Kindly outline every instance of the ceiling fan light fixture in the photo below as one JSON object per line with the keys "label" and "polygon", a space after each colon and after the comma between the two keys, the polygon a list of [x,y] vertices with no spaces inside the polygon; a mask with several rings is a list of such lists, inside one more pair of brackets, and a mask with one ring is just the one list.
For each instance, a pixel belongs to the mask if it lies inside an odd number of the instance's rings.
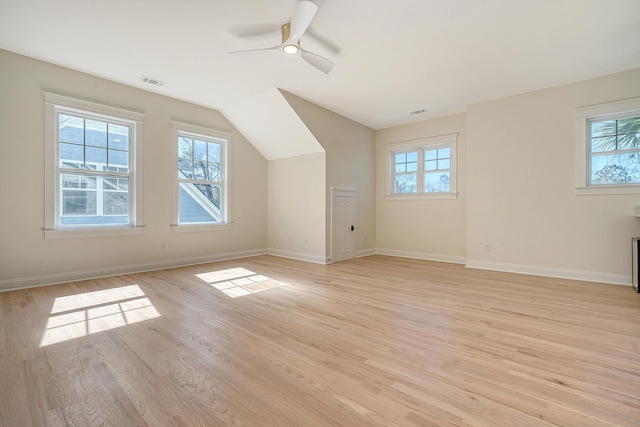
{"label": "ceiling fan light fixture", "polygon": [[300,48],[296,45],[294,44],[288,44],[283,46],[283,51],[284,53],[292,55],[298,53],[299,49]]}

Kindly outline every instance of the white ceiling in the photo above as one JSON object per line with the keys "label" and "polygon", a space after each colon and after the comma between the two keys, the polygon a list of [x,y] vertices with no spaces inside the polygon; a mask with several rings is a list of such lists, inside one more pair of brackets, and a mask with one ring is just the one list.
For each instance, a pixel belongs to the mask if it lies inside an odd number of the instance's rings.
{"label": "white ceiling", "polygon": [[[326,76],[300,59],[275,52],[228,56],[229,51],[275,46],[280,42],[279,26],[289,20],[296,0],[0,0],[0,48],[223,111],[237,110],[259,95],[280,88],[377,130],[466,110],[469,104],[573,82],[640,67],[640,0],[315,0],[319,9],[300,45],[335,62],[335,68]],[[143,74],[167,82],[158,89],[140,82]],[[428,113],[414,117],[409,111],[427,109]],[[273,30],[268,34],[249,35],[269,28]]]}

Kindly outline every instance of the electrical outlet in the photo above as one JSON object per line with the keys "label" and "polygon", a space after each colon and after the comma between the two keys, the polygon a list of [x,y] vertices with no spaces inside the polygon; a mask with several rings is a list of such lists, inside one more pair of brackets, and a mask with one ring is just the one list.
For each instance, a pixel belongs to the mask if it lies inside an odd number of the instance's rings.
{"label": "electrical outlet", "polygon": [[484,246],[484,252],[491,252],[491,245],[490,243],[486,243]]}

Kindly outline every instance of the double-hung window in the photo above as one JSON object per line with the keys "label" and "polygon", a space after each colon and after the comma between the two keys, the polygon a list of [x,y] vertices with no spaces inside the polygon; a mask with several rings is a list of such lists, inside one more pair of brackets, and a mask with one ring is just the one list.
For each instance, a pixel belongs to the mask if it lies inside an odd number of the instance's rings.
{"label": "double-hung window", "polygon": [[228,161],[228,147],[231,137],[228,133],[183,123],[172,122],[175,154],[176,176],[174,191],[173,224],[173,231],[197,231],[205,229],[225,228],[228,223],[227,165]]}
{"label": "double-hung window", "polygon": [[47,195],[46,204],[45,237],[75,237],[83,234],[73,232],[92,230],[91,236],[114,234],[138,234],[139,230],[135,230],[141,221],[140,195],[136,190],[141,189],[140,155],[142,115],[132,112],[87,102],[45,93],[46,129],[47,181],[51,191]]}
{"label": "double-hung window", "polygon": [[387,199],[404,199],[413,197],[432,198],[456,198],[456,150],[457,134],[453,134],[406,142],[387,144],[388,179],[387,194]]}
{"label": "double-hung window", "polygon": [[577,184],[578,194],[600,194],[631,193],[640,192],[640,98],[580,108],[576,111],[577,122],[577,136],[578,168]]}

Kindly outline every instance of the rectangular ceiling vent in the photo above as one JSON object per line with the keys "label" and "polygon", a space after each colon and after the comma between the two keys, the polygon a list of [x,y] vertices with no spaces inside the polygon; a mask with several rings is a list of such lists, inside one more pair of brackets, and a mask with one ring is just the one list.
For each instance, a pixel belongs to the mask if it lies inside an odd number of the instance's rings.
{"label": "rectangular ceiling vent", "polygon": [[411,111],[410,114],[413,115],[417,115],[422,114],[427,112],[427,110],[425,109],[421,109],[419,110]]}
{"label": "rectangular ceiling vent", "polygon": [[141,80],[142,82],[146,83],[159,87],[164,85],[166,83],[162,81],[161,80],[145,76],[143,76]]}

